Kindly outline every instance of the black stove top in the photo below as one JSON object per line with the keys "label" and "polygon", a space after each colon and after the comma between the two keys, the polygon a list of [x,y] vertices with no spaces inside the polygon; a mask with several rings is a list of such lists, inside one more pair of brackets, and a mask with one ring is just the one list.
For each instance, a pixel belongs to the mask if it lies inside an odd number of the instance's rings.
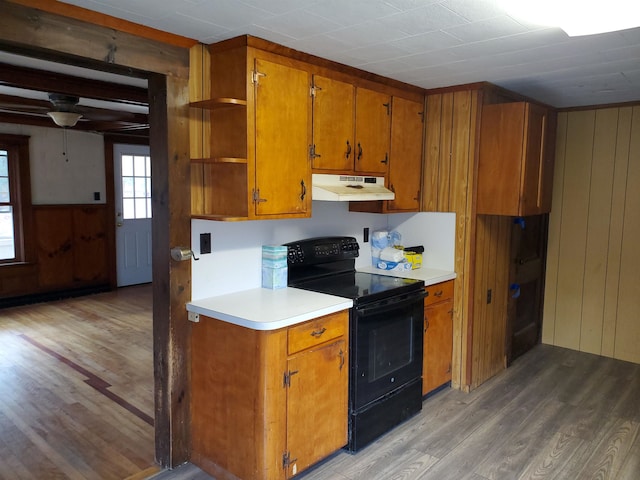
{"label": "black stove top", "polygon": [[402,294],[423,289],[424,281],[371,273],[355,272],[355,259],[359,254],[359,246],[354,237],[317,237],[287,244],[288,248],[289,286],[352,299],[356,305],[367,303]]}
{"label": "black stove top", "polygon": [[420,280],[402,278],[362,272],[352,271],[318,278],[291,285],[293,287],[353,299],[355,304],[366,303],[409,292],[422,289],[425,284]]}

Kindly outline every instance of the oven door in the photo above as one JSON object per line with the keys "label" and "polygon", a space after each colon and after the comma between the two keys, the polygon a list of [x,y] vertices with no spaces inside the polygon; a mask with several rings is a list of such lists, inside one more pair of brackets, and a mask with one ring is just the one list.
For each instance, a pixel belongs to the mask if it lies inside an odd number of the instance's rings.
{"label": "oven door", "polygon": [[352,394],[350,395],[351,411],[356,411],[402,387],[411,382],[421,378],[422,372],[424,303],[424,290],[420,290],[392,297],[383,300],[355,307],[352,311],[352,355],[351,382]]}

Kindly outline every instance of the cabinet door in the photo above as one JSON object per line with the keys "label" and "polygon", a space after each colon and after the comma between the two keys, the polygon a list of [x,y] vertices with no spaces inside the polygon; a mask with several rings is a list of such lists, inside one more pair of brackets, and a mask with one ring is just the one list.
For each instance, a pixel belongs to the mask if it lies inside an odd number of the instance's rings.
{"label": "cabinet door", "polygon": [[390,137],[390,96],[382,93],[362,88],[356,88],[356,144],[355,152],[356,156],[355,167],[355,172],[376,173],[384,175],[388,169]]}
{"label": "cabinet door", "polygon": [[289,465],[287,469],[287,479],[341,448],[347,443],[348,393],[348,348],[344,338],[335,342],[307,350],[290,358],[288,364],[290,384],[287,396],[287,450],[289,454]]}
{"label": "cabinet door", "polygon": [[451,380],[453,333],[453,299],[450,298],[441,302],[430,305],[425,308],[425,320],[423,364],[423,395],[445,384]]}
{"label": "cabinet door", "polygon": [[550,132],[548,121],[548,111],[540,106],[525,102],[487,105],[483,106],[480,140],[478,179],[477,214],[521,216],[547,213],[550,208],[550,187],[547,183],[553,181],[550,172],[553,167],[553,155],[547,138]]}
{"label": "cabinet door", "polygon": [[424,104],[408,100],[398,97],[394,97],[392,106],[390,162],[389,167],[389,188],[395,192],[395,200],[388,202],[388,211],[418,211],[420,206],[421,173],[422,159]]}
{"label": "cabinet door", "polygon": [[354,86],[348,83],[316,75],[313,81],[314,90],[313,101],[313,142],[315,155],[312,159],[312,169],[321,170],[349,171],[353,170],[355,153],[353,137],[354,133],[354,106],[355,90]]}
{"label": "cabinet door", "polygon": [[544,191],[543,187],[545,160],[545,153],[547,114],[547,110],[537,105],[527,103],[526,114],[523,166],[522,191],[520,209],[520,215],[531,215],[542,213]]}
{"label": "cabinet door", "polygon": [[303,70],[256,58],[255,65],[259,80],[255,85],[255,183],[257,191],[255,207],[255,215],[303,214],[310,212],[311,174],[308,156],[310,121],[309,73]]}

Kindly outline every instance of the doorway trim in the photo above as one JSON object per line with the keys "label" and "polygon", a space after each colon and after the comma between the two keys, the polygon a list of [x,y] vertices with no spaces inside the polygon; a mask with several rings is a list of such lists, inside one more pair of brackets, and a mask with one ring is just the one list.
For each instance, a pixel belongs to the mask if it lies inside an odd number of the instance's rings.
{"label": "doorway trim", "polygon": [[170,246],[191,244],[190,197],[189,125],[184,119],[189,118],[189,48],[149,38],[148,31],[140,29],[144,37],[107,27],[97,20],[110,17],[96,13],[89,16],[92,23],[72,17],[78,10],[68,9],[70,17],[47,12],[45,8],[55,2],[32,2],[37,8],[0,0],[0,50],[93,69],[148,78],[150,106],[150,142],[153,177],[153,261],[154,265],[153,300],[156,460],[161,466],[171,468],[189,460],[190,421],[189,412],[189,342],[190,324],[185,307],[191,296],[191,262],[170,262]]}

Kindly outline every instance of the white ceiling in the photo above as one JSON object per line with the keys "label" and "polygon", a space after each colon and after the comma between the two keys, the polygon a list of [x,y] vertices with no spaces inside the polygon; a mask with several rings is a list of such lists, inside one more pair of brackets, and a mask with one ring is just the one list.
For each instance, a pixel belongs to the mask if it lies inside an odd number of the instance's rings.
{"label": "white ceiling", "polygon": [[640,100],[640,27],[617,32],[581,37],[568,37],[562,30],[519,22],[508,16],[494,0],[163,0],[64,0],[68,3],[197,40],[207,44],[248,33],[289,47],[422,87],[431,88],[483,81],[488,81],[558,107],[604,104]]}

